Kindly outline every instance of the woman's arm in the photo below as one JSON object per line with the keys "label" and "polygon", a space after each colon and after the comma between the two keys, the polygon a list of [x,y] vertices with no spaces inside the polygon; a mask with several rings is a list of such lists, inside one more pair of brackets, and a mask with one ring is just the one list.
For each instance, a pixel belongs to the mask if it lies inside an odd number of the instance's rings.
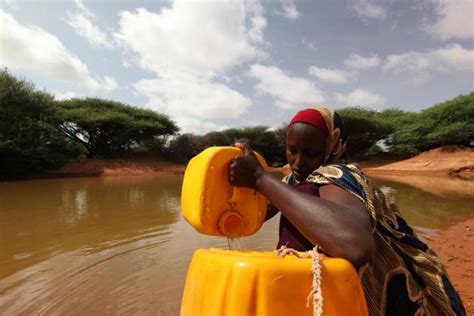
{"label": "woman's arm", "polygon": [[274,207],[278,209],[306,238],[314,244],[318,244],[325,252],[332,256],[345,258],[357,268],[363,265],[371,258],[374,246],[369,215],[363,203],[354,196],[335,185],[327,185],[320,187],[320,197],[314,196],[300,192],[274,178],[262,168],[252,153],[246,150],[246,155],[235,158],[230,166],[230,182],[237,186],[244,186],[253,188],[264,195]]}

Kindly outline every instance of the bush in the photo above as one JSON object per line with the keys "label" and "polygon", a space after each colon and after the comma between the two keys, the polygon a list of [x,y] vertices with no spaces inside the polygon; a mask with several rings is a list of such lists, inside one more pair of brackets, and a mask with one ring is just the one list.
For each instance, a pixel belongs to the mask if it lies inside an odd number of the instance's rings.
{"label": "bush", "polygon": [[206,148],[202,142],[202,137],[187,133],[180,135],[170,141],[166,153],[167,158],[173,161],[180,163],[186,163],[192,158]]}
{"label": "bush", "polygon": [[235,128],[224,130],[223,133],[227,135],[229,139],[233,142],[238,139],[247,139],[251,142],[250,144],[254,150],[261,154],[266,160],[269,165],[281,165],[286,163],[285,152],[285,142],[282,138],[282,130],[272,130],[265,126],[256,126],[254,127],[248,127],[240,129]]}
{"label": "bush", "polygon": [[56,128],[57,113],[52,105],[53,96],[45,92],[36,90],[33,84],[16,78],[6,70],[1,70],[0,75],[0,173],[5,174],[12,174],[56,168],[71,159],[79,157],[84,151],[83,147],[69,140],[60,133]]}
{"label": "bush", "polygon": [[208,147],[217,146],[228,146],[232,145],[232,141],[225,133],[221,132],[210,132],[200,137],[202,138],[200,140],[200,145],[204,149]]}
{"label": "bush", "polygon": [[411,113],[412,117],[396,128],[389,142],[390,146],[390,151],[396,153],[408,153],[413,155],[423,151],[446,145],[459,145],[470,146],[474,138],[474,92],[464,96],[463,95],[448,101],[433,106],[424,110],[419,113]]}

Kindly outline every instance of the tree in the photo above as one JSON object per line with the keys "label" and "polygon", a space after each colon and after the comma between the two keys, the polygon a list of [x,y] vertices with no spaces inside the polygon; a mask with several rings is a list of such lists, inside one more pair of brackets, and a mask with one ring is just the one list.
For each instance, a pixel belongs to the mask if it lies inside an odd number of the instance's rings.
{"label": "tree", "polygon": [[206,147],[205,148],[213,146],[228,146],[232,145],[232,142],[226,134],[222,132],[218,132],[214,131],[201,136],[201,140],[202,146]]}
{"label": "tree", "polygon": [[57,113],[52,105],[53,96],[45,92],[37,90],[33,84],[16,78],[6,70],[0,71],[0,173],[5,174],[13,174],[56,168],[71,159],[78,157],[84,152],[84,148],[66,138],[56,129],[55,124]]}
{"label": "tree", "polygon": [[228,129],[221,132],[210,132],[204,135],[184,134],[173,139],[169,144],[167,154],[168,158],[180,163],[187,163],[193,157],[205,149],[212,146],[231,146],[235,140],[244,138],[250,140],[252,148],[263,156],[266,160],[268,164],[275,165],[281,165],[287,162],[284,155],[285,146],[285,142],[281,135],[284,129],[272,130],[264,126],[256,126],[239,129],[235,128]]}
{"label": "tree", "polygon": [[469,146],[474,139],[474,92],[467,95],[462,95],[440,104],[435,105],[422,111],[417,122],[418,127],[415,129],[425,141],[420,142],[419,150],[426,150],[445,145],[462,145]]}
{"label": "tree", "polygon": [[380,120],[380,115],[377,111],[373,110],[356,107],[346,108],[337,111],[343,119],[346,126],[348,135],[347,144],[347,152],[350,157],[357,159],[366,156],[372,146],[375,146],[378,141],[387,137],[392,131],[391,127]]}
{"label": "tree", "polygon": [[120,154],[139,148],[144,147],[158,138],[169,135],[174,135],[178,130],[177,125],[165,115],[150,110],[137,108],[118,102],[94,98],[87,98],[83,99],[74,99],[56,102],[56,106],[61,117],[59,128],[68,137],[86,147],[88,151],[88,157],[102,157]]}
{"label": "tree", "polygon": [[378,114],[379,121],[391,132],[384,140],[389,152],[396,155],[403,156],[412,155],[418,151],[413,145],[412,139],[414,135],[412,129],[417,120],[419,113],[408,112],[398,109],[386,109]]}
{"label": "tree", "polygon": [[405,117],[402,121],[396,122],[397,126],[389,142],[391,152],[409,154],[413,155],[423,151],[442,146],[449,145],[457,145],[470,146],[474,138],[474,92],[467,95],[463,95],[439,104],[433,106],[424,110],[419,113],[410,113],[410,118]]}
{"label": "tree", "polygon": [[235,128],[228,129],[223,131],[232,141],[243,138],[251,141],[252,148],[263,156],[270,165],[280,165],[286,163],[285,152],[285,143],[281,136],[282,130],[273,130],[266,126],[255,126],[253,127],[248,127],[239,129]]}
{"label": "tree", "polygon": [[186,163],[192,158],[206,148],[202,142],[202,136],[198,136],[193,134],[187,133],[178,136],[171,140],[168,146],[167,153],[168,158],[179,163]]}

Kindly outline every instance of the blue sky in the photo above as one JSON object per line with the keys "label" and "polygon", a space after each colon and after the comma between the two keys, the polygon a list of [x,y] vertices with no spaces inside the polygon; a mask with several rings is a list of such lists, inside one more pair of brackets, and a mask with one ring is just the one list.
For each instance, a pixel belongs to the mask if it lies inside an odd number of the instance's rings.
{"label": "blue sky", "polygon": [[2,0],[0,10],[0,65],[9,69],[12,73],[35,83],[37,87],[53,93],[58,99],[95,96],[115,100],[165,113],[177,122],[183,132],[203,133],[226,128],[259,125],[279,127],[298,110],[314,104],[324,105],[336,109],[348,106],[362,106],[381,110],[390,107],[416,111],[474,90],[474,0],[383,0],[260,1],[256,0],[212,1],[150,1],[112,0],[38,1]]}

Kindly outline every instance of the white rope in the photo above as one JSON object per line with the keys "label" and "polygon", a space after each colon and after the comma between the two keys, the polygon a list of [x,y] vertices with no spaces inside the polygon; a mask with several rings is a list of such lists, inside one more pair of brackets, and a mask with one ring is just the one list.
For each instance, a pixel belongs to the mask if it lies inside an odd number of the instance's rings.
{"label": "white rope", "polygon": [[291,248],[287,248],[286,246],[283,246],[275,251],[279,257],[284,257],[287,255],[293,255],[299,258],[312,258],[312,288],[310,292],[307,297],[307,302],[306,306],[309,307],[310,303],[313,302],[313,316],[322,316],[323,312],[323,299],[321,286],[322,282],[321,263],[318,251],[316,245],[313,250],[301,253]]}

